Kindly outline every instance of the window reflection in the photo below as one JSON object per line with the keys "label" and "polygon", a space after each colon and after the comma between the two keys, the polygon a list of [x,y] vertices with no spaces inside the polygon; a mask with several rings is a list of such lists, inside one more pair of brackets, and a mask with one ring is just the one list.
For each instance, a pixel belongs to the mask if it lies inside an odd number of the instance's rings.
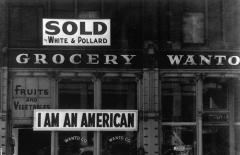
{"label": "window reflection", "polygon": [[[93,84],[90,80],[84,79],[80,79],[82,80],[61,80],[59,83],[59,109],[94,109],[93,98]],[[59,148],[58,153],[60,155],[83,155],[89,153],[89,155],[93,155],[93,132],[86,131],[84,132],[76,132],[70,131],[72,132],[58,132],[58,144]]]}
{"label": "window reflection", "polygon": [[162,81],[162,111],[163,121],[167,121],[168,122],[172,121],[179,122],[190,122],[195,121],[195,108],[196,110],[195,101],[195,84],[193,80],[189,79],[181,79],[174,78],[170,79],[166,79]]}
{"label": "window reflection", "polygon": [[227,82],[222,79],[212,78],[208,78],[204,80],[203,91],[203,108],[204,110],[223,109],[228,109],[227,102]]}
{"label": "window reflection", "polygon": [[162,128],[163,132],[163,136],[162,151],[163,155],[192,155],[196,154],[196,131],[195,127],[185,126],[165,126]]}
{"label": "window reflection", "polygon": [[[136,82],[132,79],[128,78],[124,79],[109,78],[105,78],[102,84],[102,109],[121,109],[125,110],[130,109],[136,109],[137,107],[137,103],[136,99],[137,95],[137,91]],[[137,134],[138,133],[134,132],[116,131],[118,132],[101,132],[102,134],[102,155],[134,155],[136,154],[137,140]]]}
{"label": "window reflection", "polygon": [[93,155],[93,132],[59,132],[59,139],[58,137],[59,143],[59,155],[82,155],[86,153],[87,152],[91,153]]}
{"label": "window reflection", "polygon": [[206,155],[229,155],[229,127],[227,126],[204,126],[203,129],[203,154]]}

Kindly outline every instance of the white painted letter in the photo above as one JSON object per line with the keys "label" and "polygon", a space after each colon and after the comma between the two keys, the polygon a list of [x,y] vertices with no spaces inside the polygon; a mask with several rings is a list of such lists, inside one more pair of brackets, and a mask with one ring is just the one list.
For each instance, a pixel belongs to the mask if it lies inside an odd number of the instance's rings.
{"label": "white painted letter", "polygon": [[187,55],[187,58],[184,64],[182,65],[188,65],[188,63],[191,63],[189,65],[197,65],[194,60],[194,58],[193,60],[194,55]]}
{"label": "white painted letter", "polygon": [[[60,64],[64,63],[65,59],[66,58],[62,55],[60,54],[55,54],[54,56],[53,54],[52,61],[56,64]],[[61,58],[59,59],[61,60],[57,61],[57,57]]]}
{"label": "white painted letter", "polygon": [[127,62],[123,63],[129,65],[133,63],[129,62],[137,55],[121,55],[125,60]]}
{"label": "white painted letter", "polygon": [[173,59],[173,55],[167,55],[171,64],[172,65],[176,65],[174,64],[179,65],[183,56],[184,55],[174,55],[174,57]]}
{"label": "white painted letter", "polygon": [[222,61],[224,57],[224,60],[226,60],[226,56],[220,55],[215,55],[214,58],[216,59],[217,57],[218,61],[216,65],[223,65]]}
{"label": "white painted letter", "polygon": [[34,54],[36,59],[37,60],[33,63],[36,64],[48,64],[46,60],[46,55],[44,54]]}
{"label": "white painted letter", "polygon": [[[30,58],[28,58],[28,54],[19,54],[16,58],[17,63],[22,64],[27,64]],[[22,56],[25,56],[23,59]]]}
{"label": "white painted letter", "polygon": [[212,55],[208,55],[207,54],[208,58],[203,55],[200,55],[201,61],[200,60],[200,65],[204,65],[203,62],[207,64],[207,65],[211,65],[211,59]]}
{"label": "white painted letter", "polygon": [[[237,56],[231,56],[230,58],[229,56],[228,63],[231,65],[239,65],[240,61],[240,58]],[[235,59],[235,62],[233,62],[233,59]]]}
{"label": "white painted letter", "polygon": [[[117,60],[117,56],[115,55],[105,55],[105,63],[104,64],[119,64],[115,61]],[[110,58],[111,56],[111,60]],[[112,63],[110,63],[110,62],[111,62]]]}
{"label": "white painted letter", "polygon": [[[69,59],[72,64],[80,64],[81,62],[81,54],[74,54],[72,55],[71,55]],[[75,57],[79,57],[79,61],[75,61]]]}
{"label": "white painted letter", "polygon": [[97,54],[87,54],[88,58],[88,63],[86,64],[99,64],[99,55]]}

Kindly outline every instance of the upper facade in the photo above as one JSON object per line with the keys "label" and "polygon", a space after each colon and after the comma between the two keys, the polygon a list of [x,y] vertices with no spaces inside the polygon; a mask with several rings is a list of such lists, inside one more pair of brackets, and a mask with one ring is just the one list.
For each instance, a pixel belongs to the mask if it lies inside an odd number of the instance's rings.
{"label": "upper facade", "polygon": [[[6,0],[1,2],[3,7],[1,17],[1,21],[5,21],[0,25],[0,29],[4,31],[0,37],[1,47],[18,48],[45,48],[42,44],[42,18],[49,18],[72,19],[111,19],[111,46],[100,48],[115,49],[145,49],[146,43],[153,42],[161,49],[189,49],[220,50],[224,49],[229,50],[235,50],[240,48],[240,39],[239,35],[240,29],[239,25],[240,11],[240,2],[236,0],[227,1],[223,0],[86,0],[20,0]],[[87,47],[94,49],[99,47]]]}

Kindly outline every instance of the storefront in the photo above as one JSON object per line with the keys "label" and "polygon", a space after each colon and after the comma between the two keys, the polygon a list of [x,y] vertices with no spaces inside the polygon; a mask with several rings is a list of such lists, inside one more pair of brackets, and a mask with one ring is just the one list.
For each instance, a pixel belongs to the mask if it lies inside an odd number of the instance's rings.
{"label": "storefront", "polygon": [[[39,131],[33,131],[33,113],[34,109],[42,109],[44,113],[48,109],[55,109],[56,112],[61,109],[69,112],[83,109],[90,112],[95,109],[99,109],[118,112],[119,111],[127,112],[129,110],[137,110],[139,105],[140,82],[139,75],[141,72],[139,60],[141,60],[141,56],[140,51],[130,52],[124,54],[119,51],[109,52],[111,51],[89,51],[65,50],[15,49],[9,49],[11,61],[10,65],[10,94],[11,94],[9,107],[12,111],[12,132],[15,143],[15,155],[42,154],[48,155],[85,154],[116,154],[116,152],[123,154],[132,153],[136,153],[138,134],[137,130],[138,126],[138,118],[136,114],[133,120],[129,115],[111,114],[107,115],[106,111],[100,112],[105,116],[100,116],[106,120],[102,120],[99,117],[91,121],[96,123],[97,121],[104,122],[103,126],[111,126],[107,129],[101,130],[97,128],[93,130],[89,129],[69,131],[66,129],[55,130]],[[53,123],[48,120],[43,120],[44,125],[48,127]],[[134,123],[136,123],[133,130],[128,128]],[[42,60],[43,54],[46,59]],[[127,129],[123,129],[125,124]],[[114,60],[109,58],[116,58]]]}
{"label": "storefront", "polygon": [[161,55],[161,56],[166,55],[165,60],[161,57],[159,66],[164,65],[165,69],[160,70],[161,85],[160,83],[161,95],[161,130],[162,134],[161,141],[162,150],[161,151],[163,155],[171,154],[192,155],[235,155],[239,153],[239,136],[238,125],[239,86],[239,53],[235,52],[213,51],[172,51]]}
{"label": "storefront", "polygon": [[[146,154],[156,154],[169,155],[173,154],[190,155],[235,155],[239,153],[239,98],[238,92],[240,88],[238,78],[239,72],[238,68],[240,61],[239,54],[235,52],[209,51],[161,51],[151,59],[158,63],[158,67],[146,68],[144,61],[151,57],[141,57],[141,51],[137,53],[119,54],[114,54],[108,51],[100,52],[95,51],[87,53],[82,51],[30,49],[10,49],[11,67],[10,72],[11,94],[9,107],[12,111],[12,133],[15,143],[15,155],[41,154],[58,155],[72,154],[88,152],[92,154],[138,154],[143,147]],[[78,110],[85,109],[92,110],[96,109],[109,110],[138,110],[138,129],[133,131],[120,130],[116,131],[76,130],[72,131],[64,130],[33,131],[33,109]],[[76,64],[80,59],[70,59],[73,55],[77,58],[75,53],[82,54],[83,62]],[[117,64],[110,62],[106,55],[115,57]],[[47,126],[52,123],[45,120]],[[46,59],[41,59],[42,53]]]}

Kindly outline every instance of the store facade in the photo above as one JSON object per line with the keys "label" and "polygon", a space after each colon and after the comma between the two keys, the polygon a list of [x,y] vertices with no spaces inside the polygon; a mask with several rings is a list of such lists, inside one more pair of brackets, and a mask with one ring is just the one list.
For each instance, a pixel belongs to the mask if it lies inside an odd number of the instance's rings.
{"label": "store facade", "polygon": [[[155,55],[154,59],[156,67],[150,68],[148,63],[151,56],[145,58],[149,60],[145,63],[144,56],[129,51],[127,58],[132,58],[125,67],[126,62],[120,61],[115,67],[109,66],[105,67],[106,63],[93,64],[85,63],[78,65],[74,69],[70,64],[52,64],[49,60],[47,65],[41,68],[39,66],[45,63],[36,63],[36,54],[45,53],[47,61],[49,56],[53,57],[59,53],[67,59],[76,53],[80,54],[85,52],[81,51],[33,49],[10,49],[10,71],[10,108],[12,112],[12,133],[15,144],[15,154],[19,155],[24,154],[41,153],[54,155],[75,153],[79,150],[83,152],[91,152],[95,154],[111,154],[120,153],[139,154],[143,147],[146,154],[183,154],[190,155],[213,154],[234,155],[239,153],[239,138],[238,105],[239,99],[238,95],[239,85],[238,77],[239,73],[238,67],[240,60],[238,52],[232,51],[225,52],[221,51],[162,51]],[[60,109],[72,111],[81,109],[94,110],[92,109],[133,110],[138,110],[138,126],[136,131],[125,131],[121,128],[117,131],[85,131],[79,130],[70,131],[65,129],[59,130],[33,131],[33,109],[55,109],[56,113]],[[113,54],[108,51],[101,51],[99,55],[103,56]],[[91,52],[86,55],[96,55],[97,51]],[[29,144],[31,147],[33,152],[29,151]],[[118,57],[124,54],[114,54]],[[56,62],[60,62],[60,55]],[[23,56],[18,60],[19,55]],[[24,60],[29,60],[27,64]]]}
{"label": "store facade", "polygon": [[[6,140],[2,140],[3,154],[10,155],[28,155],[32,154],[45,155],[87,154],[102,155],[121,154],[132,155],[136,154],[161,155],[239,155],[240,151],[239,93],[240,89],[239,80],[239,72],[240,56],[238,48],[238,38],[233,30],[238,31],[228,17],[236,18],[231,2],[200,0],[193,1],[184,0],[180,2],[171,0],[153,1],[133,1],[103,0],[99,1],[63,0],[24,1],[10,0],[7,4],[7,28],[3,29],[7,36],[5,48],[1,54],[3,61],[1,73],[1,110],[6,121],[0,121],[5,124],[4,131]],[[83,125],[78,126],[78,115],[84,115],[84,110],[87,115],[87,121],[80,120]],[[64,121],[58,118],[65,114]],[[58,127],[61,121],[63,127]],[[134,115],[127,115],[130,111]],[[94,125],[95,129],[88,129]],[[104,125],[108,130],[102,129]]]}

